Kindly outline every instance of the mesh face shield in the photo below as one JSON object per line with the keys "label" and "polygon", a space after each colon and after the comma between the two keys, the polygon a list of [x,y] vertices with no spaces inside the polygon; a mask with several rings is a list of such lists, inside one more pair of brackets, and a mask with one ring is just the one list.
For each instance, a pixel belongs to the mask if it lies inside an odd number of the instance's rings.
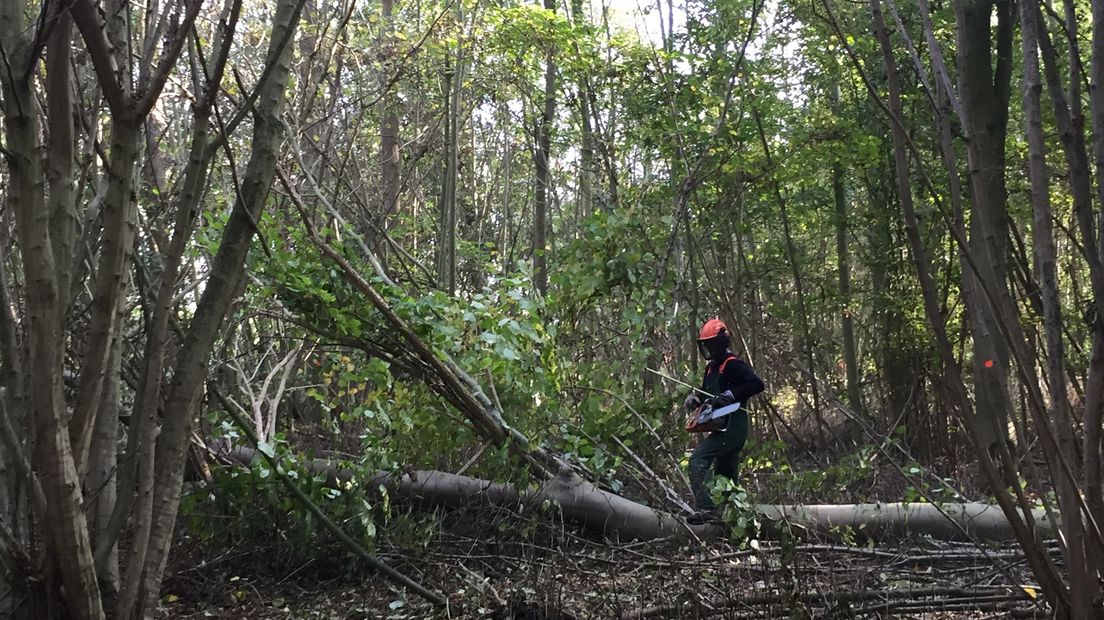
{"label": "mesh face shield", "polygon": [[698,349],[702,356],[706,359],[711,359],[724,353],[730,347],[730,340],[727,334],[723,332],[716,337],[710,339],[697,341]]}
{"label": "mesh face shield", "polygon": [[698,350],[702,357],[707,359],[710,357],[710,353],[707,347],[706,342],[708,341],[697,340],[697,346]]}

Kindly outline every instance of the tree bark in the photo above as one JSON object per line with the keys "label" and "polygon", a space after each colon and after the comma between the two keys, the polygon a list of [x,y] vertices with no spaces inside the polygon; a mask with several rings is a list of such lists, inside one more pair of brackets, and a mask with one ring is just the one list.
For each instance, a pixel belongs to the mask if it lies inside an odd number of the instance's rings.
{"label": "tree bark", "polygon": [[210,139],[212,106],[225,68],[241,9],[241,0],[230,0],[226,9],[224,25],[215,37],[214,54],[207,65],[201,51],[197,50],[204,73],[197,81],[202,87],[193,112],[192,138],[176,209],[171,241],[161,256],[161,272],[146,331],[146,339],[132,411],[125,458],[118,474],[118,489],[121,494],[96,548],[96,560],[101,563],[106,562],[123,528],[135,502],[140,477],[144,488],[136,515],[139,520],[149,518],[152,484],[155,462],[155,442],[159,408],[162,402],[164,371],[169,322],[173,312],[173,300],[184,252],[200,211],[200,202],[207,184],[211,160],[216,150],[217,141]]}
{"label": "tree bark", "polygon": [[135,204],[132,193],[134,174],[140,150],[141,125],[117,118],[112,128],[110,159],[107,172],[108,189],[103,208],[104,223],[89,322],[88,341],[82,360],[77,400],[70,425],[74,456],[79,470],[84,471],[87,467],[87,456],[93,427],[103,400],[102,396],[111,344],[114,338],[120,304],[124,291],[125,274],[133,246],[135,213]]}
{"label": "tree bark", "polygon": [[[1012,306],[1007,276],[1009,230],[1005,178],[1005,149],[1010,91],[1012,32],[1014,21],[1011,2],[988,0],[954,0],[957,25],[958,80],[968,144],[972,214],[970,221],[971,252],[984,285],[994,292],[994,300],[968,309],[973,332],[975,381],[980,413],[986,422],[986,444],[991,445],[1007,437],[1008,412],[1012,410],[1008,389],[1009,349],[999,336],[1001,318]],[[996,33],[992,31],[994,6],[996,10]]]}
{"label": "tree bark", "polygon": [[[1104,317],[1104,269],[1092,219],[1093,204],[1091,176],[1080,97],[1080,59],[1077,44],[1077,20],[1072,2],[1066,2],[1070,68],[1070,89],[1068,99],[1062,84],[1055,50],[1040,10],[1036,6],[1033,23],[1060,138],[1069,170],[1067,175],[1088,267],[1096,315]],[[1099,483],[1101,472],[1099,447],[1099,399],[1087,398],[1082,416],[1084,461],[1080,490],[1070,483],[1066,485],[1067,501],[1075,498],[1068,493],[1083,493],[1089,510],[1089,517],[1098,524],[1104,523],[1104,497]],[[1061,407],[1058,432],[1062,453],[1076,454],[1073,416],[1064,387],[1057,396],[1053,391],[1060,386],[1051,376],[1052,403],[1056,398]],[[1090,601],[1098,596],[1100,588],[1095,576],[1100,572],[1104,547],[1092,544],[1094,537],[1085,537],[1083,558],[1091,566],[1080,583],[1090,591],[1075,603],[1084,607],[1086,596]],[[1098,385],[1104,377],[1094,377],[1094,373],[1104,372],[1104,368],[1090,362],[1088,384]],[[1048,283],[1044,282],[1044,314],[1047,294],[1053,297],[1050,303],[1058,304],[1057,291],[1047,291]],[[1040,191],[1048,189],[1045,184],[1046,167],[1041,169]],[[1094,321],[1091,326],[1095,333],[1104,330],[1104,324]],[[1066,536],[1071,545],[1082,539],[1071,534]],[[1063,330],[1062,320],[1058,314],[1055,329]],[[1059,335],[1054,346],[1062,346],[1062,341]],[[1075,503],[1062,509],[1078,509]],[[1048,319],[1047,324],[1049,342],[1051,325]],[[1048,216],[1046,224],[1050,229],[1052,225]],[[1055,251],[1051,240],[1049,252]],[[1073,562],[1070,566],[1084,566]],[[1052,361],[1048,350],[1048,362]],[[1049,197],[1045,203],[1049,208]]]}
{"label": "tree bark", "polygon": [[89,460],[89,468],[85,488],[89,495],[87,512],[91,540],[94,551],[102,545],[106,547],[106,553],[94,555],[96,572],[103,594],[109,599],[105,601],[105,609],[111,605],[111,597],[117,596],[120,589],[120,575],[117,538],[112,534],[110,524],[118,494],[116,475],[122,401],[121,366],[123,343],[120,325],[116,330],[116,337],[112,345],[104,392],[103,412],[97,418],[92,437]]}
{"label": "tree bark", "polygon": [[[70,10],[87,48],[101,87],[108,101],[112,123],[110,159],[106,173],[108,186],[103,208],[104,224],[89,324],[88,341],[83,357],[77,398],[70,426],[75,461],[79,472],[86,472],[91,433],[101,406],[105,375],[123,290],[124,274],[133,245],[136,217],[133,185],[144,123],[161,93],[190,33],[201,6],[201,0],[190,0],[182,14],[173,16],[172,31],[149,33],[154,43],[147,46],[146,61],[139,69],[139,84],[131,85],[130,55],[123,52],[127,43],[119,40],[129,34],[122,6],[107,13],[108,23],[104,24],[91,0],[76,0]],[[166,45],[153,66],[153,47],[162,34]],[[164,11],[176,11],[177,7],[166,7]]]}
{"label": "tree bark", "polygon": [[1041,15],[1036,15],[1033,22],[1038,25],[1037,43],[1042,58],[1048,92],[1052,103],[1058,134],[1069,170],[1067,177],[1084,250],[1082,254],[1087,262],[1096,311],[1104,316],[1104,264],[1101,259],[1093,218],[1092,181],[1083,125],[1074,111],[1080,109],[1080,102],[1066,95],[1059,71],[1057,55]]}
{"label": "tree bark", "polygon": [[[47,112],[49,128],[48,137],[47,180],[49,193],[48,206],[51,215],[50,234],[57,276],[60,310],[59,319],[64,326],[71,288],[72,266],[79,226],[76,204],[74,170],[74,141],[71,62],[72,19],[68,11],[63,9],[52,16],[55,22],[47,44],[46,71]],[[52,5],[57,10],[58,5]]]}
{"label": "tree bark", "polygon": [[[936,130],[938,134],[941,158],[947,177],[947,187],[952,209],[951,225],[959,237],[966,238],[964,195],[951,121],[953,111],[964,124],[961,107],[953,88],[940,46],[935,37],[926,0],[919,0],[918,4],[934,73],[934,91],[933,110]],[[983,305],[978,288],[977,276],[963,253],[958,252],[961,292],[968,308],[978,308]],[[977,322],[978,329],[983,329],[983,323]]]}

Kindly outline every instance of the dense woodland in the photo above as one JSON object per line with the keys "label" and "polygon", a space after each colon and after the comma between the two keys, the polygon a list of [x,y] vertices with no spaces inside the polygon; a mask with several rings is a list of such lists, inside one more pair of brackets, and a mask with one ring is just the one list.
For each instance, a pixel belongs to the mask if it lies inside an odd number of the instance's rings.
{"label": "dense woodland", "polygon": [[[327,556],[392,590],[382,609],[422,603],[459,618],[465,599],[402,557],[441,551],[459,504],[536,505],[508,514],[466,513],[475,542],[552,522],[564,541],[591,536],[586,558],[634,538],[690,535],[697,549],[772,540],[757,504],[990,503],[1003,515],[1031,611],[1060,618],[1100,618],[1104,572],[1104,465],[1104,0],[799,0],[660,0],[654,5],[588,0],[534,3],[469,0],[148,0],[0,0],[0,155],[0,617],[136,619],[175,614],[164,585],[182,563],[203,564],[225,549],[256,548],[282,580]],[[715,315],[734,329],[733,350],[763,377],[768,390],[752,403],[753,438],[721,532],[677,524],[688,499],[682,386],[648,370],[697,384],[704,366],[693,341],[702,322]],[[814,603],[767,579],[765,586],[788,612]],[[591,617],[610,617],[656,601],[609,600]],[[840,582],[825,609],[865,602]],[[504,604],[514,595],[482,584],[478,591]],[[420,566],[456,562],[439,552]]]}

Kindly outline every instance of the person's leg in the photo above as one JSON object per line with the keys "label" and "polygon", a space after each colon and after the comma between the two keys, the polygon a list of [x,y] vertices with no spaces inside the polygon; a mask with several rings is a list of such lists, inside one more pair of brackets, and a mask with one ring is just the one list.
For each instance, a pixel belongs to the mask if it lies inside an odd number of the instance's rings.
{"label": "person's leg", "polygon": [[742,449],[745,445],[749,430],[749,420],[746,412],[742,410],[733,414],[723,434],[724,445],[723,452],[719,453],[716,458],[715,470],[718,475],[724,476],[735,482],[737,478],[742,460]]}
{"label": "person's leg", "polygon": [[718,456],[725,451],[725,444],[722,433],[711,433],[704,437],[689,459],[689,475],[696,508],[700,511],[708,511],[716,508],[710,496],[708,483],[711,478],[711,469]]}
{"label": "person's leg", "polygon": [[715,463],[715,471],[716,475],[722,476],[736,482],[739,470],[740,454],[738,451],[728,451],[718,457]]}

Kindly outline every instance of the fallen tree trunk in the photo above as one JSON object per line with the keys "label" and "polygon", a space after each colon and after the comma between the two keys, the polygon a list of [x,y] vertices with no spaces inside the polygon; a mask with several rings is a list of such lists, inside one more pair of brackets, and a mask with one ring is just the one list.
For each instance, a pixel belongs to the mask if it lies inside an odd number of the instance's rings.
{"label": "fallen tree trunk", "polygon": [[[878,538],[920,534],[943,540],[1013,540],[1016,534],[999,506],[974,502],[939,504],[902,502],[831,505],[760,505],[758,509],[763,519],[774,524],[787,523],[822,533],[831,533],[849,529],[857,535],[872,538]],[[1053,538],[1057,530],[1041,508],[1033,511],[1039,535],[1043,538]]]}
{"label": "fallen tree trunk", "polygon": [[[383,486],[395,500],[426,508],[484,505],[515,509],[546,506],[559,512],[563,519],[623,540],[680,537],[716,538],[724,535],[724,528],[714,524],[691,526],[680,518],[600,489],[573,473],[563,471],[534,489],[520,490],[514,486],[440,471],[418,470],[398,476],[383,471],[367,480],[356,480],[353,473],[328,460],[316,459],[304,464],[314,473],[327,473],[333,486],[356,484],[373,490]],[[1014,538],[1014,532],[999,507],[980,503],[935,504],[917,503],[882,503],[878,504],[811,505],[759,505],[757,510],[766,530],[772,532],[785,530],[798,535],[844,536],[849,534],[867,538],[888,538],[917,533],[945,540],[1009,540]],[[248,464],[258,456],[253,449],[238,447],[230,450],[215,451],[217,455],[240,464]],[[1035,519],[1041,538],[1053,537],[1057,529],[1041,510],[1036,510]]]}

